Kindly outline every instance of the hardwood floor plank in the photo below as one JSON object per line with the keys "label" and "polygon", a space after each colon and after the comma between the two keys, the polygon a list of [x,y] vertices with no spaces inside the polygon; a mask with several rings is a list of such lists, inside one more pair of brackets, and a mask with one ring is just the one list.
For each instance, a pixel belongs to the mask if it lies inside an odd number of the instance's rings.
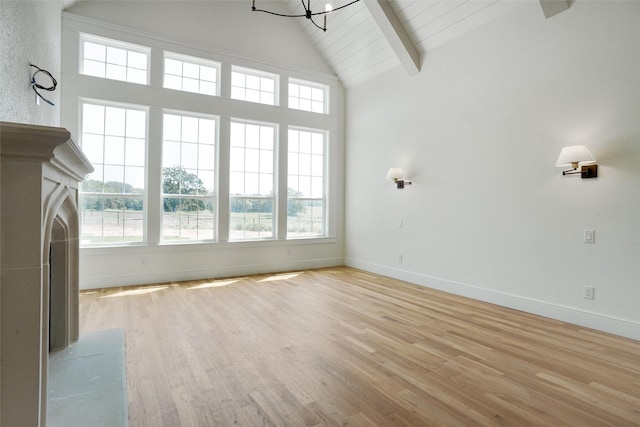
{"label": "hardwood floor plank", "polygon": [[640,426],[640,342],[437,291],[347,267],[307,271],[118,288],[81,292],[80,301],[81,332],[125,328],[130,426],[136,426],[398,426]]}

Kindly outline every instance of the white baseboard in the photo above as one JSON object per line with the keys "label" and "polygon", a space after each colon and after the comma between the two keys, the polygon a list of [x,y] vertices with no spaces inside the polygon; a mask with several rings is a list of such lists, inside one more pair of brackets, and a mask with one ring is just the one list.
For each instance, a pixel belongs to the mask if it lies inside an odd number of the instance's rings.
{"label": "white baseboard", "polygon": [[121,275],[113,274],[102,277],[80,277],[80,286],[81,290],[161,283],[191,280],[208,279],[237,276],[269,273],[340,266],[345,265],[342,257],[307,260],[274,264],[249,264],[238,266],[209,268],[171,272],[164,272],[129,275]]}
{"label": "white baseboard", "polygon": [[486,302],[566,322],[633,339],[640,340],[640,323],[561,305],[514,295],[441,279],[422,274],[394,268],[351,258],[345,258],[345,265],[389,277],[419,285]]}

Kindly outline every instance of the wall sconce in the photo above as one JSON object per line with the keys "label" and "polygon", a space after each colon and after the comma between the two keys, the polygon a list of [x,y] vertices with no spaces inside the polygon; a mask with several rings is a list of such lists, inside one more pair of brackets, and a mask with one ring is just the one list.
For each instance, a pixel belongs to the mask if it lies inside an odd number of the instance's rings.
{"label": "wall sconce", "polygon": [[580,174],[582,178],[593,178],[597,177],[597,166],[595,159],[584,145],[574,145],[574,146],[563,147],[555,165],[558,167],[571,167],[572,169],[563,171],[563,175]]}
{"label": "wall sconce", "polygon": [[412,182],[404,180],[405,172],[400,168],[390,168],[385,179],[392,180],[396,183],[398,189],[403,189],[405,185],[410,185]]}

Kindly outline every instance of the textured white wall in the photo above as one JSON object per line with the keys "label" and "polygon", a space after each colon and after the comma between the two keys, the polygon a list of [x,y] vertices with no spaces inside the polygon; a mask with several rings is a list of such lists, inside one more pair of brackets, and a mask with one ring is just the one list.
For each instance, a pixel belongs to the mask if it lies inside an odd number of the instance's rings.
{"label": "textured white wall", "polygon": [[[60,99],[61,41],[61,1],[54,0],[46,1],[28,1],[0,0],[0,120],[4,121],[53,126],[58,126],[60,121],[59,103]],[[35,95],[30,86],[30,78],[34,70],[30,66],[30,62],[50,72],[58,81],[58,87],[54,92],[42,91],[44,97],[54,102],[55,108],[43,102],[36,106]],[[36,77],[41,84],[48,86],[51,81],[41,73]]]}
{"label": "textured white wall", "polygon": [[[420,75],[409,78],[399,69],[346,92],[346,255],[348,264],[418,283],[640,339],[640,31],[640,2],[575,1],[569,10],[546,21],[536,0],[493,23],[426,55]],[[585,143],[599,161],[599,178],[589,180],[564,176],[554,164],[562,146]],[[408,169],[415,184],[400,191],[384,180],[386,169],[395,165]],[[596,229],[596,244],[583,244],[584,229]],[[596,286],[596,300],[582,299],[584,285]]]}

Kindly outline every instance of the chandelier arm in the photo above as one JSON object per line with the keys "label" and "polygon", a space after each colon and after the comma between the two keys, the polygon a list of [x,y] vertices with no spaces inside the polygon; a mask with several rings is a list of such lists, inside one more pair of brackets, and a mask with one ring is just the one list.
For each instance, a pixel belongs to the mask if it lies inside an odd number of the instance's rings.
{"label": "chandelier arm", "polygon": [[[311,8],[311,0],[307,0],[307,2],[305,5],[305,0],[301,0],[302,5],[305,12],[304,14],[287,14],[279,13],[261,9],[257,9],[255,5],[256,1],[257,0],[253,0],[251,10],[265,13],[270,14],[275,16],[286,17],[297,17],[295,18],[303,17],[307,18],[317,28],[325,32],[327,31],[326,24],[326,15],[344,8],[354,4],[361,0],[353,0],[348,3],[344,5],[331,10],[320,12],[312,13]],[[320,15],[325,15],[324,22],[324,26],[320,26],[314,21],[313,16],[318,16]]]}
{"label": "chandelier arm", "polygon": [[324,28],[315,23],[315,21],[311,18],[309,18],[309,22],[310,20],[312,24],[319,29],[326,32],[326,28]]}

